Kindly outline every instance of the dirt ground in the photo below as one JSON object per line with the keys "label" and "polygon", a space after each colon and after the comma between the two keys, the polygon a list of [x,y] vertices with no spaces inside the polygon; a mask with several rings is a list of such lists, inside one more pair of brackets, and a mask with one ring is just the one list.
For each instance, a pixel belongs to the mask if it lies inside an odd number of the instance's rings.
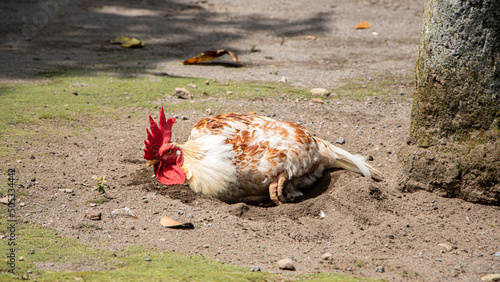
{"label": "dirt ground", "polygon": [[[500,212],[498,207],[473,204],[457,199],[442,198],[429,192],[402,193],[397,189],[401,166],[397,159],[398,149],[407,141],[411,104],[412,83],[394,87],[394,99],[375,99],[360,101],[332,99],[329,103],[310,105],[309,101],[284,99],[280,103],[267,98],[231,101],[218,100],[220,112],[254,109],[258,114],[301,123],[317,136],[333,142],[341,136],[347,141],[341,147],[351,152],[374,157],[370,163],[384,173],[384,180],[376,183],[357,174],[343,171],[329,171],[300,202],[277,206],[253,206],[240,203],[231,205],[192,193],[186,186],[160,186],[142,158],[142,147],[149,113],[157,117],[158,113],[134,108],[143,114],[144,119],[96,120],[90,133],[55,137],[17,148],[19,161],[6,166],[18,168],[20,181],[28,191],[22,212],[23,219],[56,229],[58,233],[98,247],[116,250],[138,244],[168,251],[203,255],[219,261],[275,273],[288,272],[277,268],[276,260],[293,257],[297,273],[334,271],[354,275],[395,280],[448,281],[453,280],[476,281],[483,275],[500,271],[500,236],[497,228]],[[115,65],[144,68],[144,72],[212,78],[221,81],[281,81],[297,87],[339,87],[349,79],[365,79],[369,82],[388,77],[402,77],[411,75],[416,57],[423,1],[402,0],[330,1],[261,1],[208,0],[194,1],[59,1],[1,1],[0,32],[10,39],[1,43],[0,80],[6,82],[30,80],[36,72],[54,70],[61,66],[78,66],[94,70]],[[184,66],[178,62],[210,48],[233,50],[248,67],[235,68],[223,63],[214,63],[209,66]],[[189,110],[172,114],[190,118],[176,122],[173,131],[174,140],[185,140],[191,127],[199,119],[208,115],[205,111]],[[107,202],[89,203],[96,195],[89,185],[92,175],[107,175],[111,188],[107,194],[113,198]],[[147,43],[146,49],[129,50],[105,43],[116,35],[136,36]],[[61,270],[104,270],[106,266],[83,262],[79,264],[38,265],[40,269]],[[163,215],[182,222],[192,222],[196,228],[191,230],[166,229],[158,223]],[[129,207],[138,219],[122,215],[111,216],[112,210]],[[102,221],[84,219],[84,214],[91,211],[102,212]],[[366,30],[354,30],[353,25],[366,20],[373,26]],[[158,104],[172,102],[169,97]],[[330,259],[321,257],[330,252]]]}

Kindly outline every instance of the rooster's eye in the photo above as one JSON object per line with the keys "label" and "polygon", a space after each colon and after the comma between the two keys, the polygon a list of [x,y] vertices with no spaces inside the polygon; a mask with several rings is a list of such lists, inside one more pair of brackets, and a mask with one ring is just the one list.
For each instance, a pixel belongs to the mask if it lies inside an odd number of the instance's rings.
{"label": "rooster's eye", "polygon": [[171,149],[170,149],[166,151],[166,154],[171,154],[173,150]]}

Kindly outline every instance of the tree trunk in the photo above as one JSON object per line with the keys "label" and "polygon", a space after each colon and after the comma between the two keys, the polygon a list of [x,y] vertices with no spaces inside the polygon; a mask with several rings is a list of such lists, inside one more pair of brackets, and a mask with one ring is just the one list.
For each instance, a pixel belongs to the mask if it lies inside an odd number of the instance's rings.
{"label": "tree trunk", "polygon": [[444,196],[462,198],[470,201],[491,204],[500,204],[500,17],[500,0],[426,0],[425,4],[419,49],[416,67],[416,86],[411,117],[410,139],[407,146],[401,149],[400,154],[404,171],[401,183],[402,190],[410,191],[421,189],[438,192]]}

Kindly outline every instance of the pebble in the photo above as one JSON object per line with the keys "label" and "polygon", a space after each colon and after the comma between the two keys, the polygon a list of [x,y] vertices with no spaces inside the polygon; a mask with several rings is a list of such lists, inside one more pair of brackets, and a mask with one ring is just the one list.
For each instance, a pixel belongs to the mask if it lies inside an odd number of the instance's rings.
{"label": "pebble", "polygon": [[145,261],[151,262],[153,260],[150,258],[145,258]]}
{"label": "pebble", "polygon": [[500,257],[500,250],[499,252],[497,252],[493,255],[496,257]]}
{"label": "pebble", "polygon": [[277,265],[280,269],[285,270],[294,270],[296,269],[293,263],[292,259],[288,258],[286,259],[282,259],[277,262]]}
{"label": "pebble", "polygon": [[330,91],[326,90],[328,89],[322,88],[314,88],[310,90],[310,94],[314,95],[315,96],[328,96],[330,95]]}
{"label": "pebble", "polygon": [[261,271],[261,268],[257,266],[253,266],[255,267],[252,267],[250,271],[252,272],[256,272]]}
{"label": "pebble", "polygon": [[382,264],[382,266],[377,266],[375,269],[376,272],[383,273],[385,272],[385,268]]}
{"label": "pebble", "polygon": [[178,98],[183,99],[192,99],[192,94],[186,89],[185,88],[181,88],[177,87],[176,89],[175,87],[175,94],[176,94]]}
{"label": "pebble", "polygon": [[439,243],[438,246],[443,248],[449,251],[452,250],[452,246],[448,244],[444,243]]}
{"label": "pebble", "polygon": [[331,253],[325,253],[321,256],[323,260],[332,260],[333,258]]}
{"label": "pebble", "polygon": [[21,256],[17,259],[20,261],[24,261],[24,257],[22,256]]}
{"label": "pebble", "polygon": [[100,212],[94,211],[90,211],[92,212],[85,213],[84,216],[86,218],[92,220],[101,220],[102,216],[102,213]]}
{"label": "pebble", "polygon": [[345,139],[342,137],[340,137],[336,139],[336,143],[340,144],[344,144],[345,143]]}

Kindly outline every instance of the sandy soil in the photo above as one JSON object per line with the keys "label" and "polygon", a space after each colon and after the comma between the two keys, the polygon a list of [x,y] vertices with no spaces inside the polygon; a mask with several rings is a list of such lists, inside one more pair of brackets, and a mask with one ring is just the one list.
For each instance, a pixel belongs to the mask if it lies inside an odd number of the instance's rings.
{"label": "sandy soil", "polygon": [[[339,146],[351,152],[374,157],[371,163],[384,173],[384,181],[374,182],[354,173],[330,170],[300,202],[278,206],[253,206],[240,203],[231,205],[193,193],[185,186],[160,186],[146,167],[141,152],[148,115],[155,113],[139,109],[145,119],[97,120],[90,133],[54,137],[49,140],[35,140],[18,148],[19,163],[6,165],[18,168],[20,180],[28,192],[22,214],[23,219],[56,229],[59,233],[102,248],[117,249],[136,244],[189,254],[200,254],[220,261],[250,268],[256,266],[268,272],[287,272],[276,268],[276,260],[293,257],[297,273],[334,271],[390,280],[446,281],[453,280],[474,281],[486,274],[500,271],[498,220],[500,216],[498,207],[473,204],[457,199],[442,198],[427,192],[401,193],[397,186],[401,168],[396,154],[407,139],[411,106],[412,85],[403,84],[394,89],[394,99],[373,99],[368,101],[332,100],[328,103],[310,105],[309,101],[284,99],[279,102],[265,98],[227,102],[220,99],[220,112],[253,109],[261,115],[302,123],[317,136],[333,142],[340,136],[347,142]],[[5,82],[29,80],[38,72],[56,69],[61,66],[82,66],[91,70],[116,65],[144,68],[144,72],[213,78],[219,81],[238,80],[285,81],[297,87],[338,87],[351,78],[372,81],[382,78],[409,75],[414,68],[423,1],[370,0],[364,1],[239,1],[96,1],[62,1],[44,8],[34,1],[3,1],[0,5],[0,31],[10,39],[1,43],[0,79]],[[234,68],[224,63],[214,63],[207,66],[184,66],[178,62],[210,48],[234,50],[248,67]],[[189,110],[172,114],[190,118],[178,121],[174,127],[174,139],[186,140],[191,125],[208,114],[204,111]],[[112,200],[98,204],[89,203],[96,195],[89,185],[92,175],[108,175]],[[104,42],[120,34],[138,37],[147,43],[146,49],[127,50]],[[191,230],[168,230],[158,223],[162,216],[193,223],[196,228]],[[72,270],[106,269],[101,265],[82,264],[38,265],[41,269]],[[139,217],[111,216],[111,210],[129,207]],[[101,221],[86,220],[83,214],[95,210],[104,214]],[[373,24],[369,30],[354,30],[353,25],[366,20]],[[81,224],[100,226],[98,230],[83,228]],[[325,253],[331,253],[331,259],[322,259]],[[166,98],[158,104],[172,102]],[[126,60],[132,53],[135,60]],[[384,272],[375,271],[384,265]]]}

